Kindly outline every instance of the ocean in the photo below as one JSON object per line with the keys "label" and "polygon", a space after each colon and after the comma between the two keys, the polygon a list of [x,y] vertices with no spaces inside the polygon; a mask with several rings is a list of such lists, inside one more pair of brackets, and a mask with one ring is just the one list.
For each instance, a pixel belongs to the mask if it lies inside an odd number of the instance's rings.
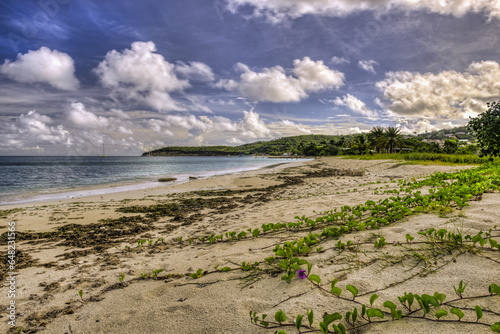
{"label": "ocean", "polygon": [[78,197],[77,190],[99,188],[84,194],[91,195],[127,190],[126,185],[134,185],[134,189],[141,189],[164,185],[156,181],[161,177],[176,177],[179,182],[187,181],[190,176],[202,178],[220,174],[224,174],[256,169],[280,163],[291,162],[291,159],[278,159],[255,157],[211,157],[179,156],[157,157],[109,156],[105,157],[89,156],[0,156],[0,204],[8,204],[61,199],[69,197]]}

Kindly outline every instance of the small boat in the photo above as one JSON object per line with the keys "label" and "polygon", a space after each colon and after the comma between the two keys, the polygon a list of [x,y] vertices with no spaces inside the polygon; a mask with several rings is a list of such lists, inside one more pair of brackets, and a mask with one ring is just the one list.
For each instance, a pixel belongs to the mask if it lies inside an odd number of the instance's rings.
{"label": "small boat", "polygon": [[103,154],[102,155],[98,155],[98,157],[107,157],[106,153],[105,155],[105,151],[104,142],[103,144]]}

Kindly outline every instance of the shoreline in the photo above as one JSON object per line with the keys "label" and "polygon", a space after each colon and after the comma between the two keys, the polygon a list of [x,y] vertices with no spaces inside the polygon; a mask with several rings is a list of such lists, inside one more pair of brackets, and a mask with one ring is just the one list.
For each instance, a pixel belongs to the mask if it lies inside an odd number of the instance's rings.
{"label": "shoreline", "polygon": [[[13,199],[4,202],[0,202],[0,209],[9,208],[16,206],[30,204],[38,204],[58,202],[66,200],[83,200],[88,197],[92,197],[123,193],[160,188],[168,188],[191,182],[198,180],[209,179],[213,177],[229,175],[236,175],[254,171],[274,169],[282,165],[288,165],[312,161],[315,159],[302,159],[298,162],[297,159],[289,159],[292,161],[284,162],[274,162],[259,167],[241,168],[234,170],[216,170],[205,172],[195,172],[187,174],[183,173],[166,175],[178,179],[170,182],[148,181],[144,180],[138,183],[133,181],[113,183],[108,185],[98,185],[65,190],[60,191],[40,192],[38,194],[29,196],[19,196]],[[190,176],[198,178],[191,181]]]}

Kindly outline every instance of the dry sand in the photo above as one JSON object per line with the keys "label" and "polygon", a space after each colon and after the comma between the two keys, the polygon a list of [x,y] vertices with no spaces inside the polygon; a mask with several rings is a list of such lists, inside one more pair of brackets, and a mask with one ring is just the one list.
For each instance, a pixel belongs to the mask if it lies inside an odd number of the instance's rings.
{"label": "dry sand", "polygon": [[[392,196],[388,194],[374,194],[374,188],[392,189],[398,185],[391,180],[420,178],[438,171],[445,172],[467,167],[405,165],[388,161],[368,161],[322,158],[317,160],[238,174],[219,176],[179,185],[71,200],[1,207],[2,210],[21,208],[0,219],[0,233],[4,233],[9,222],[16,222],[18,251],[17,299],[17,322],[26,332],[63,333],[274,333],[273,329],[262,329],[249,322],[249,310],[272,315],[281,308],[291,317],[312,308],[316,314],[315,327],[324,312],[344,314],[356,305],[324,293],[305,280],[293,279],[289,285],[280,279],[281,275],[241,271],[215,272],[215,266],[238,268],[242,262],[262,262],[273,254],[273,246],[305,236],[308,232],[288,232],[230,242],[188,245],[187,238],[258,228],[265,223],[292,222],[295,216],[317,217],[319,213],[346,205],[353,205]],[[333,240],[322,243],[323,251],[311,253],[306,259],[314,264],[313,273],[322,277],[324,287],[329,291],[329,281],[338,276],[338,286],[344,289],[348,283],[360,289],[358,300],[367,304],[372,291],[381,289],[375,305],[382,309],[382,301],[390,300],[397,304],[397,297],[406,292],[433,295],[437,290],[454,300],[454,288],[461,279],[469,283],[464,296],[485,295],[490,283],[500,284],[500,262],[498,252],[454,253],[435,256],[424,245],[415,252],[407,251],[401,246],[373,247],[374,232],[391,242],[405,243],[405,234],[410,233],[418,241],[424,240],[417,233],[432,227],[463,231],[471,235],[480,230],[486,231],[498,223],[500,194],[484,194],[482,200],[470,202],[470,206],[442,217],[432,214],[416,215],[376,231],[369,230],[345,235],[340,240],[363,244],[352,250],[337,250]],[[489,327],[411,319],[370,325],[356,331],[356,333],[490,333]],[[177,216],[149,217],[144,213],[122,213],[115,210],[122,207],[175,203],[188,203]],[[458,301],[456,307],[474,307],[476,303],[497,313],[484,312],[484,321],[490,323],[500,321],[500,296],[486,299]],[[363,176],[300,177],[309,172],[319,171],[325,168],[365,171]],[[1,315],[0,332],[7,332],[8,287],[4,279],[0,294]],[[114,226],[101,220],[141,215],[143,220]],[[58,235],[53,229],[78,223],[68,235]],[[141,275],[163,268],[157,279],[139,279]],[[210,273],[197,279],[185,276],[199,268]],[[137,239],[164,240],[138,248]],[[234,192],[214,194],[195,192],[230,189]],[[284,186],[284,177],[294,177],[298,181]],[[476,321],[473,312],[468,312],[463,320]],[[84,303],[79,300],[77,290],[83,290]],[[125,276],[122,284],[117,281],[123,272]],[[39,240],[19,240],[36,236]],[[293,328],[285,328],[290,333],[297,333]],[[5,253],[5,239],[0,249]],[[184,237],[180,246],[177,237]],[[393,282],[401,282],[386,289]]]}

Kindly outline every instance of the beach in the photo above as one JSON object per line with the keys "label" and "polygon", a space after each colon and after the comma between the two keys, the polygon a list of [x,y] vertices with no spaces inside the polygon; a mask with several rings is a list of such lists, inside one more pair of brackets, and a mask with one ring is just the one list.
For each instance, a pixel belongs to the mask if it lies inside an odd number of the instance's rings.
{"label": "beach", "polygon": [[[398,180],[419,180],[437,172],[449,172],[472,167],[406,164],[389,160],[350,160],[337,157],[323,157],[311,161],[291,163],[239,173],[212,176],[183,183],[81,197],[31,203],[5,205],[1,207],[0,233],[8,232],[9,224],[15,222],[16,244],[16,324],[26,333],[272,333],[278,329],[267,329],[252,323],[248,313],[267,314],[271,321],[278,310],[286,311],[289,320],[313,308],[316,315],[313,326],[317,329],[323,314],[338,312],[342,315],[360,305],[328,294],[308,279],[294,278],[288,283],[281,279],[282,273],[267,268],[265,259],[275,255],[274,247],[322,231],[311,229],[285,229],[252,237],[252,233],[263,225],[293,222],[307,218],[314,219],[337,208],[381,200],[395,195],[387,190],[399,189]],[[426,248],[426,238],[418,233],[432,228],[474,234],[492,229],[492,237],[500,243],[498,222],[500,194],[493,192],[474,198],[463,208],[452,208],[447,212],[414,214],[376,230],[365,229],[321,242],[321,249],[313,245],[305,258],[313,265],[310,273],[322,278],[320,285],[330,292],[330,282],[336,277],[345,297],[351,296],[345,285],[355,285],[359,291],[356,301],[369,305],[373,290],[380,296],[374,305],[383,310],[382,301],[390,300],[394,303],[406,292],[432,295],[436,292],[446,295],[448,300],[455,299],[454,287],[461,281],[469,283],[464,296],[481,296],[487,294],[490,283],[499,284],[500,258],[498,251],[441,251]],[[350,332],[364,333],[492,333],[488,326],[469,324],[476,320],[473,311],[465,314],[462,322],[430,321],[413,318],[370,324]],[[473,310],[476,304],[493,311],[484,313],[482,322],[493,323],[500,321],[500,297],[458,300],[454,306]],[[8,322],[9,289],[7,267],[3,265],[0,298],[0,332],[18,332]],[[384,237],[387,247],[374,247],[374,242]],[[4,236],[0,249],[6,257],[7,243]],[[335,247],[339,240],[345,244],[349,241],[355,246]],[[287,333],[298,333],[293,327],[285,327]],[[405,237],[408,233],[414,237],[411,245]],[[209,243],[210,235],[223,237]],[[446,319],[457,318],[451,313]]]}

